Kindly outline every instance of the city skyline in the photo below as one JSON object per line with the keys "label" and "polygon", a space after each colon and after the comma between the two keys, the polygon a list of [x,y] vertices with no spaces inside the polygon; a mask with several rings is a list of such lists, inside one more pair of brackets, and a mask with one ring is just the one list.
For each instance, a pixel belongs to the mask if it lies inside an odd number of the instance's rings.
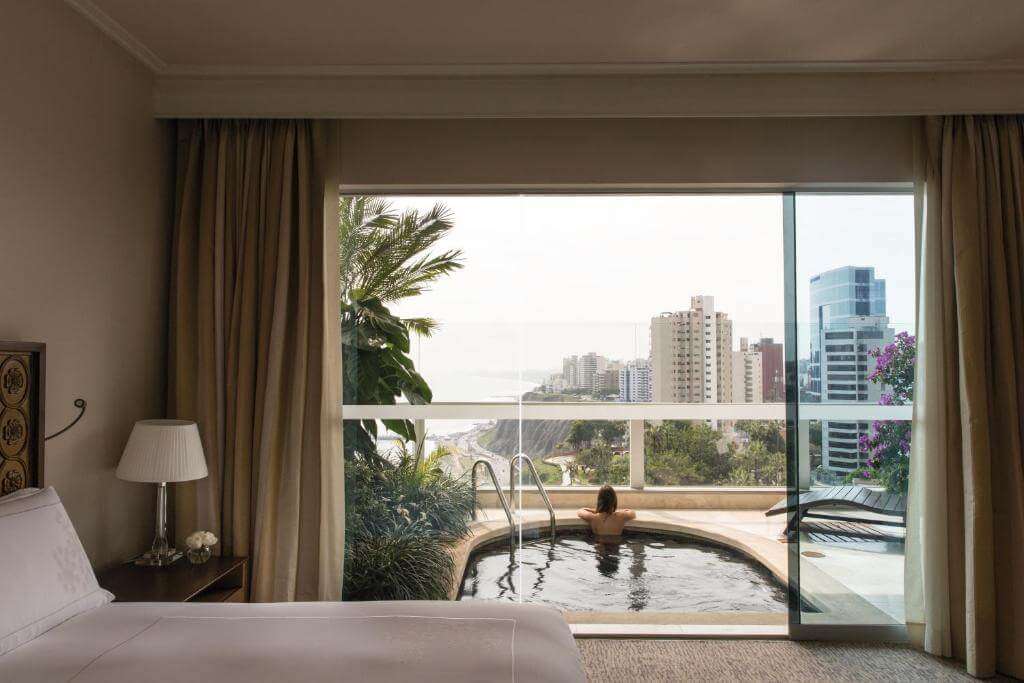
{"label": "city skyline", "polygon": [[[516,391],[517,379],[538,379],[557,370],[566,353],[593,350],[609,357],[626,360],[649,356],[649,319],[660,312],[684,309],[691,293],[714,295],[717,307],[730,313],[736,339],[784,338],[784,309],[781,198],[777,195],[394,197],[395,208],[426,208],[441,200],[452,210],[456,227],[442,248],[463,249],[465,267],[421,295],[398,303],[394,312],[404,316],[428,315],[440,321],[440,330],[430,339],[414,338],[412,356],[440,401],[492,400]],[[874,266],[889,282],[890,317],[899,329],[913,330],[913,244],[912,199],[901,195],[797,197],[799,311],[806,311],[808,281],[813,274],[842,265]],[[807,321],[801,320],[799,343],[805,357],[809,346]]]}
{"label": "city skyline", "polygon": [[689,310],[662,313],[651,319],[651,347],[647,356],[628,360],[611,358],[593,351],[563,357],[561,371],[548,374],[538,388],[552,392],[587,392],[596,399],[618,391],[618,402],[698,402],[743,403],[780,402],[784,400],[783,361],[783,346],[772,338],[761,338],[753,342],[741,336],[733,348],[732,323],[727,312],[715,310],[714,297],[706,295],[693,295]]}

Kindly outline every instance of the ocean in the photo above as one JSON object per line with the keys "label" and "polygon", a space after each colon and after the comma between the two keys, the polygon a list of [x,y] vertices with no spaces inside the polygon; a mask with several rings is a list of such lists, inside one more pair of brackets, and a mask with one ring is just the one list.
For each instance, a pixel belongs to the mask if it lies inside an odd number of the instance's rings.
{"label": "ocean", "polygon": [[[525,393],[536,388],[541,382],[498,376],[490,376],[473,373],[446,373],[426,376],[433,393],[433,402],[483,403],[502,402],[515,402]],[[470,417],[466,419],[454,420],[427,420],[427,433],[431,436],[440,436],[464,432],[479,424],[488,422],[488,419]]]}

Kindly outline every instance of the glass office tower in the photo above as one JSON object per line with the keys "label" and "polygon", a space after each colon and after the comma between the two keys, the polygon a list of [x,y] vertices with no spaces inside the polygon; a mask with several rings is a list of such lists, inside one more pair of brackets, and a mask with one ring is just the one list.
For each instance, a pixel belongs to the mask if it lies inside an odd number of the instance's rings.
{"label": "glass office tower", "polygon": [[[878,402],[882,387],[869,381],[868,377],[874,369],[875,361],[867,352],[892,342],[894,333],[886,313],[885,279],[876,278],[874,268],[845,266],[818,274],[810,279],[810,352],[805,400],[825,403]],[[826,477],[831,476],[837,480],[864,465],[865,455],[858,452],[857,444],[859,435],[868,433],[868,422],[846,422],[830,420],[822,422],[822,469]]]}

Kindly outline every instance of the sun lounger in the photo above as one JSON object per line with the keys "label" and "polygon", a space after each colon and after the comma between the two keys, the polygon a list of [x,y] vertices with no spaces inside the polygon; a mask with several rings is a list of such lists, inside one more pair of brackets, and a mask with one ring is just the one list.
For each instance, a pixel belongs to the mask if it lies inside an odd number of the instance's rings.
{"label": "sun lounger", "polygon": [[[801,519],[812,518],[906,527],[906,496],[855,485],[848,485],[808,491],[800,493],[797,506],[790,506],[788,497],[781,500],[766,512],[766,516],[781,514],[795,511],[786,528],[787,533],[798,529]],[[859,516],[854,513],[834,514],[826,514],[816,510],[831,507],[853,508],[895,518],[891,520]]]}

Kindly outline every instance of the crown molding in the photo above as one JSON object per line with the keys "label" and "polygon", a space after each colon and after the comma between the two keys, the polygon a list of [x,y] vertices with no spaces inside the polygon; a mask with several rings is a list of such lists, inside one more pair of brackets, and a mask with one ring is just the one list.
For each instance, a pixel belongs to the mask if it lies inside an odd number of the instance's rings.
{"label": "crown molding", "polygon": [[926,73],[979,73],[1024,71],[1024,60],[983,61],[979,60],[878,61],[809,62],[725,62],[541,63],[407,64],[327,65],[294,66],[186,65],[168,64],[159,74],[168,78],[255,78],[266,79],[363,77],[374,78],[514,76],[538,77],[543,76],[623,76],[772,74]]}
{"label": "crown molding", "polygon": [[165,73],[168,65],[155,53],[140,41],[119,23],[99,8],[90,0],[65,0],[66,4],[81,14],[114,41],[154,73],[159,75]]}

